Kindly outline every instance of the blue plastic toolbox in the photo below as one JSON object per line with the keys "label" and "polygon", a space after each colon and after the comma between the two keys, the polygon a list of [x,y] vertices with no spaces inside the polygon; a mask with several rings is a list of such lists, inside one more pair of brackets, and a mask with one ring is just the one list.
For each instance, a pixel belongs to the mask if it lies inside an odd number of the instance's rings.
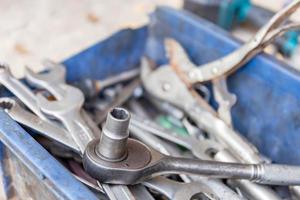
{"label": "blue plastic toolbox", "polygon": [[[256,57],[244,67],[239,70],[229,78],[229,90],[237,95],[238,100],[233,110],[234,127],[256,145],[262,153],[276,162],[294,164],[300,164],[300,110],[300,74],[292,68],[268,55],[263,54]],[[68,59],[64,63],[67,68],[67,79],[70,84],[85,78],[102,79],[110,75],[139,66],[140,59],[144,54],[156,61],[157,64],[162,64],[167,62],[164,51],[163,44],[164,37],[172,37],[179,41],[185,48],[193,61],[197,64],[205,63],[227,54],[239,46],[239,42],[233,39],[230,35],[214,25],[204,20],[182,11],[178,11],[167,7],[160,7],[152,15],[148,26],[133,30],[129,29],[120,31],[107,39]],[[29,195],[34,199],[96,199],[93,193],[79,182],[20,126],[6,115],[5,111],[0,111],[0,138],[3,144],[1,148],[1,174],[5,193],[9,195],[14,190],[20,195]],[[6,94],[4,89],[0,89],[1,94]]]}

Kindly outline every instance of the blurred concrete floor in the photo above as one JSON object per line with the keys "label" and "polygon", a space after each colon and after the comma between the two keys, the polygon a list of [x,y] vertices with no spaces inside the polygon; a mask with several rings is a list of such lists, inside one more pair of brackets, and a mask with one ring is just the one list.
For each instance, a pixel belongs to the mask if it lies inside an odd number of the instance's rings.
{"label": "blurred concrete floor", "polygon": [[24,64],[36,70],[41,70],[41,61],[46,58],[52,59],[56,61],[60,61],[110,35],[120,29],[127,27],[137,27],[146,23],[148,19],[147,15],[154,9],[156,5],[169,5],[173,7],[180,7],[182,1],[178,0],[114,0],[109,1],[101,0],[82,0],[78,1],[70,0],[0,0],[0,39],[1,43],[0,48],[0,62],[8,63],[13,69],[13,73],[18,76],[22,76]]}
{"label": "blurred concrete floor", "polygon": [[[36,71],[42,70],[41,61],[46,58],[56,61],[60,61],[78,52],[122,28],[129,27],[138,27],[147,22],[149,13],[154,10],[156,5],[168,5],[173,7],[180,8],[182,4],[182,0],[115,0],[108,1],[102,0],[83,0],[79,1],[69,0],[0,0],[0,43],[0,62],[8,63],[12,68],[15,75],[19,77],[23,74],[23,68],[25,64]],[[277,10],[282,6],[284,0],[254,0],[255,3]]]}

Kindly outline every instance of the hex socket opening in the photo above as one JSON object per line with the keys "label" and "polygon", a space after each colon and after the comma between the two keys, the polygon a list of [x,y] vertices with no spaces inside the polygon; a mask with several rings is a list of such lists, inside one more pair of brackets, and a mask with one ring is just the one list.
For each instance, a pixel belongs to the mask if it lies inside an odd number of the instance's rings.
{"label": "hex socket opening", "polygon": [[114,118],[118,120],[126,120],[128,119],[130,115],[128,111],[122,108],[113,108],[110,113],[110,115]]}

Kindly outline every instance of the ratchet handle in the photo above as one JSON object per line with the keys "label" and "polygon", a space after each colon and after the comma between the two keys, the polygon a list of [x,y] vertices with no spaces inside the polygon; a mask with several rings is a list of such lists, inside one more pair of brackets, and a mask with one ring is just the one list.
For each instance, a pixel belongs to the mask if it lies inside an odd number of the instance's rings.
{"label": "ratchet handle", "polygon": [[280,185],[300,185],[300,167],[298,166],[285,165],[271,164],[259,164],[257,165],[256,166],[255,175],[251,181],[263,184]]}
{"label": "ratchet handle", "polygon": [[272,185],[300,185],[300,167],[298,166],[283,165],[271,164],[250,164],[230,163],[214,161],[199,160],[187,158],[183,158],[165,157],[162,161],[163,166],[160,170],[169,172],[173,172],[195,174],[203,175],[212,177],[216,178],[233,179],[247,179],[251,181],[263,184]]}

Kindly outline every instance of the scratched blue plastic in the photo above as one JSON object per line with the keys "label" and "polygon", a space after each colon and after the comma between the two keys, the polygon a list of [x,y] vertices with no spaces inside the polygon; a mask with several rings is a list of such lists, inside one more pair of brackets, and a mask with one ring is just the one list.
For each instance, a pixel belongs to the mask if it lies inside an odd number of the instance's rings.
{"label": "scratched blue plastic", "polygon": [[58,199],[70,199],[74,200],[91,199],[97,199],[93,193],[80,183],[61,165],[41,146],[23,129],[17,123],[10,119],[8,115],[2,110],[0,112],[0,132],[1,132],[0,136],[1,140],[20,161],[32,171],[41,182],[49,186],[48,188],[54,195]]}
{"label": "scratched blue plastic", "polygon": [[[238,96],[238,102],[233,111],[234,125],[240,132],[246,136],[267,156],[277,162],[300,164],[300,134],[298,134],[300,125],[300,74],[284,64],[266,55],[260,55],[229,78],[229,89]],[[140,58],[144,53],[159,64],[167,63],[164,55],[163,38],[172,37],[176,39],[185,47],[191,58],[197,64],[205,63],[228,53],[237,48],[240,44],[219,28],[208,22],[181,11],[177,11],[166,7],[161,7],[153,13],[148,27],[143,27],[136,30],[124,30],[72,57],[64,62],[67,68],[67,80],[72,83],[87,78],[102,79],[110,75],[138,66]],[[7,117],[4,112],[0,111],[0,138],[24,164],[34,171],[41,180],[48,179],[53,185],[49,189],[61,199],[91,199],[95,198],[90,191],[78,182],[17,124]]]}

